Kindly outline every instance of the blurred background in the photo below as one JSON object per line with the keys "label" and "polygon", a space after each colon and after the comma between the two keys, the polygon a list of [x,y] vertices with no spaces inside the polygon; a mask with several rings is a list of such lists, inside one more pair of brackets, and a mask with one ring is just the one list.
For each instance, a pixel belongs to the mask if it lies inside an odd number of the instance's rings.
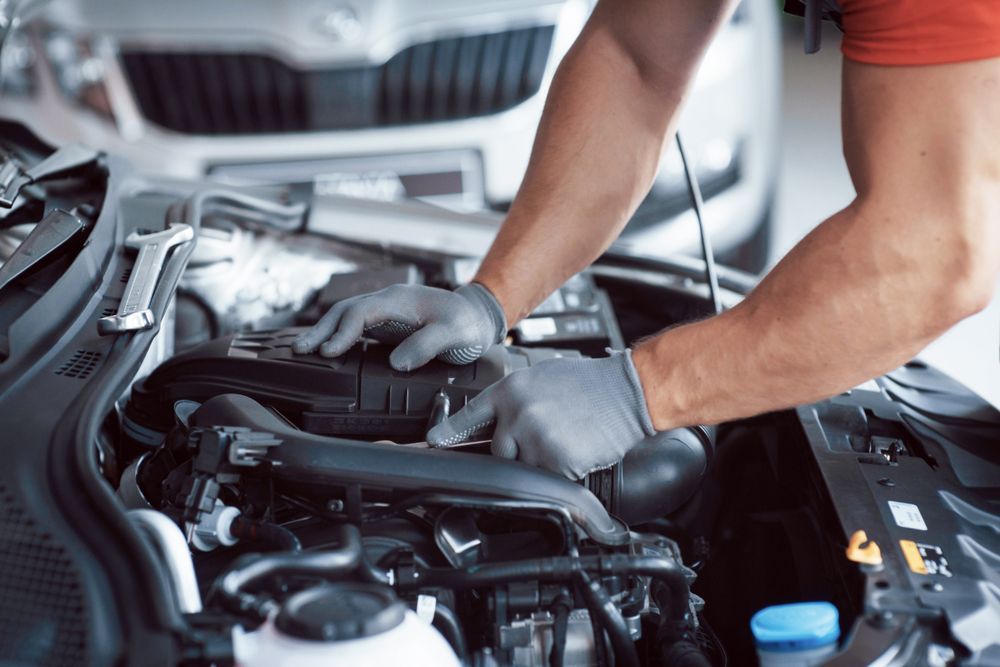
{"label": "blurred background", "polygon": [[[454,210],[504,213],[520,184],[551,76],[586,20],[592,0],[232,0],[175,0],[169,3],[128,0],[53,0],[39,3],[32,20],[10,37],[0,60],[0,115],[21,120],[43,139],[56,145],[79,141],[125,157],[145,172],[163,176],[288,186],[302,198],[341,195],[383,200],[411,199]],[[828,26],[821,53],[808,57],[802,53],[801,21],[781,16],[775,0],[744,0],[708,52],[681,120],[681,131],[706,199],[706,219],[720,261],[754,273],[764,271],[817,223],[849,202],[854,194],[841,156],[839,127],[840,35]],[[622,246],[638,254],[698,253],[698,237],[676,150],[670,146],[652,190],[622,235]],[[1000,306],[964,323],[925,351],[925,357],[1000,405]]]}

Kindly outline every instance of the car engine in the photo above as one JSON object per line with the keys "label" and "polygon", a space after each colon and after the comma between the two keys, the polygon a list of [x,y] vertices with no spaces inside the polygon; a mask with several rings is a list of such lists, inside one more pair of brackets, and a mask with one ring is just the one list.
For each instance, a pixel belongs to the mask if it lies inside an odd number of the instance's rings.
{"label": "car engine", "polygon": [[[406,255],[302,231],[306,207],[239,190],[195,191],[180,206],[172,186],[134,182],[120,204],[124,219],[184,218],[199,231],[155,339],[96,443],[101,474],[163,560],[182,610],[192,614],[203,636],[215,637],[226,659],[242,665],[295,664],[559,665],[640,664],[640,653],[702,665],[716,649],[698,622],[702,601],[689,590],[696,573],[684,565],[678,544],[662,533],[631,530],[680,510],[698,490],[713,453],[715,430],[698,426],[662,433],[619,463],[576,482],[524,464],[490,456],[489,435],[449,451],[430,450],[423,439],[428,429],[505,375],[549,359],[600,354],[624,342],[609,296],[588,274],[577,275],[512,332],[510,339],[467,366],[434,361],[413,372],[396,372],[388,363],[389,346],[365,339],[340,358],[292,354],[291,340],[337,301],[400,281],[450,287],[466,279],[471,259],[448,255]],[[36,222],[42,202],[28,202],[32,208],[6,214],[1,248],[8,268],[16,267],[25,247],[52,230],[52,217]],[[101,312],[99,335],[132,329],[139,314],[118,308]],[[74,148],[72,170],[102,174],[99,156]],[[101,357],[89,353],[56,373],[85,377]],[[148,268],[140,261],[117,281],[127,296]],[[201,662],[214,662],[213,641],[200,642]],[[70,202],[90,185],[70,183],[64,194]],[[177,236],[186,225],[175,224],[154,238]],[[77,206],[66,223],[95,214]],[[52,251],[72,258],[70,246]]]}
{"label": "car engine", "polygon": [[[695,493],[708,464],[714,433],[706,427],[668,431],[618,464],[576,483],[525,465],[491,457],[487,440],[452,451],[429,450],[421,440],[429,426],[505,374],[552,357],[580,355],[575,350],[498,346],[472,365],[455,366],[436,361],[414,372],[400,373],[388,366],[388,346],[365,341],[338,359],[290,353],[296,328],[231,335],[203,343],[173,357],[134,385],[123,415],[126,447],[136,458],[122,476],[119,494],[131,509],[155,508],[182,525],[195,552],[195,572],[213,577],[199,582],[221,609],[266,624],[248,635],[257,652],[276,636],[312,639],[325,618],[309,616],[286,621],[305,595],[360,596],[391,583],[401,601],[425,617],[450,643],[451,651],[466,663],[523,665],[595,663],[601,651],[618,654],[645,636],[650,650],[698,654],[711,649],[697,628],[699,601],[688,592],[694,572],[682,564],[677,545],[662,535],[631,533],[627,527],[655,520],[680,508]],[[247,550],[265,550],[263,557],[234,559]],[[476,628],[458,619],[481,619]]]}
{"label": "car engine", "polygon": [[[701,427],[666,432],[616,465],[576,483],[523,464],[490,457],[488,438],[450,451],[430,450],[423,441],[428,428],[504,375],[547,359],[598,353],[623,343],[610,301],[589,275],[577,276],[512,333],[512,339],[466,367],[435,361],[413,372],[399,373],[388,365],[389,346],[366,340],[338,359],[291,353],[291,339],[336,301],[400,281],[450,285],[466,269],[462,259],[440,258],[419,265],[281,229],[289,212],[258,199],[239,198],[213,208],[203,220],[199,244],[180,283],[174,317],[174,353],[144,364],[152,371],[134,383],[121,411],[122,438],[104,460],[106,474],[119,477],[118,494],[129,510],[156,510],[183,528],[207,610],[235,617],[243,631],[233,646],[239,664],[267,664],[264,658],[298,645],[301,656],[384,664],[378,654],[352,653],[354,645],[406,655],[437,655],[423,664],[549,665],[635,664],[639,651],[704,659],[714,649],[697,622],[701,601],[689,591],[695,572],[683,565],[678,545],[662,534],[630,532],[629,527],[662,518],[684,505],[698,489],[712,452],[715,430]],[[434,628],[405,638],[414,614]],[[325,658],[314,643],[319,638],[332,642]]]}
{"label": "car engine", "polygon": [[[498,379],[558,357],[601,356],[655,330],[706,316],[713,306],[698,265],[609,255],[569,281],[479,360],[460,367],[436,361],[409,373],[390,368],[388,345],[364,338],[338,359],[291,352],[292,339],[338,301],[400,282],[452,288],[470,279],[477,255],[396,242],[388,232],[362,241],[351,234],[361,221],[430,230],[436,220],[446,237],[467,242],[482,220],[343,200],[296,202],[286,192],[146,180],[121,161],[77,146],[54,151],[0,122],[6,172],[0,187],[0,546],[0,657],[14,664],[93,665],[403,665],[501,667],[753,664],[762,653],[753,618],[800,604],[825,611],[822,652],[832,665],[996,664],[996,498],[1000,411],[919,360],[832,399],[731,423],[674,429],[651,438],[616,464],[576,481],[490,454],[490,433],[445,451],[427,448],[426,432]],[[730,306],[753,284],[720,270],[723,301]],[[778,659],[792,656],[782,638],[771,642]]]}

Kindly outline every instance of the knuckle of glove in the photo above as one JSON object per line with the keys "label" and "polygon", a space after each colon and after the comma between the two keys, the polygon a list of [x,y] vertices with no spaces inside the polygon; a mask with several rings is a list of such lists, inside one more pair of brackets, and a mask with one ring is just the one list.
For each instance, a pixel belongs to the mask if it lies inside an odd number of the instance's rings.
{"label": "knuckle of glove", "polygon": [[460,347],[452,347],[444,350],[435,356],[437,359],[453,365],[463,365],[471,363],[477,360],[481,357],[485,350],[484,346],[480,345],[471,345]]}
{"label": "knuckle of glove", "polygon": [[384,288],[381,290],[372,294],[372,296],[389,300],[397,300],[408,295],[410,285],[395,284]]}
{"label": "knuckle of glove", "polygon": [[531,368],[521,370],[517,370],[509,374],[504,380],[502,386],[506,395],[513,401],[519,403],[523,402],[532,394],[533,374]]}

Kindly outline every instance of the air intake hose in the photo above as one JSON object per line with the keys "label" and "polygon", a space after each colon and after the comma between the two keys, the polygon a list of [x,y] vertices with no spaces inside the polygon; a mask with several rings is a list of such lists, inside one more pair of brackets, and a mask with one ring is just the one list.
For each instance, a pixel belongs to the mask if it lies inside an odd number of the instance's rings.
{"label": "air intake hose", "polygon": [[630,525],[640,524],[667,515],[681,507],[697,490],[706,471],[714,447],[715,429],[701,426],[666,431],[646,439],[636,447],[617,465],[589,474],[583,482],[611,513]]}

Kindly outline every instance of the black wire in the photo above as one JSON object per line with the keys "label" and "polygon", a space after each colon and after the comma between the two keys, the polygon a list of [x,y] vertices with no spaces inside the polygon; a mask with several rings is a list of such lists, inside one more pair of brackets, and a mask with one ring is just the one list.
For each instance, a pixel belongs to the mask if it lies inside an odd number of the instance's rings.
{"label": "black wire", "polygon": [[701,191],[695,174],[688,162],[679,131],[676,136],[676,143],[680,156],[693,209],[698,223],[703,257],[706,269],[706,277],[715,314],[720,314],[722,310],[719,285],[716,270],[713,250],[703,216],[704,203]]}
{"label": "black wire", "polygon": [[724,646],[718,636],[704,618],[700,616],[700,628],[703,631],[716,655],[716,659],[713,661],[717,667],[728,667],[728,656]]}
{"label": "black wire", "polygon": [[287,503],[307,513],[307,514],[338,523],[342,523],[347,521],[346,515],[329,511],[297,497],[284,494],[278,496]]}

